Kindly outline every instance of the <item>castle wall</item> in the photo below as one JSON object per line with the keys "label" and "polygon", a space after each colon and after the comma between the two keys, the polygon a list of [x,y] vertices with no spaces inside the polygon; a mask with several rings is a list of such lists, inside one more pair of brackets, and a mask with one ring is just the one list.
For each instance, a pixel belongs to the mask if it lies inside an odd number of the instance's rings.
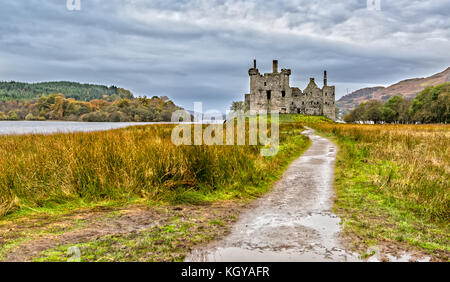
{"label": "castle wall", "polygon": [[323,107],[323,115],[333,120],[336,120],[336,116],[335,95],[335,86],[324,86],[323,89],[324,98]]}
{"label": "castle wall", "polygon": [[310,82],[303,92],[298,88],[289,86],[289,79],[292,71],[288,69],[283,69],[278,73],[278,62],[274,60],[273,67],[273,72],[261,75],[256,67],[256,60],[253,67],[249,70],[250,82],[250,93],[245,95],[245,104],[250,110],[255,111],[265,110],[266,111],[277,111],[281,113],[298,113],[312,115],[324,115],[335,120],[335,90],[334,86],[326,86],[326,72],[325,75],[323,89],[319,89],[312,77]]}
{"label": "castle wall", "polygon": [[323,115],[322,110],[323,98],[322,91],[315,83],[314,79],[312,78],[311,77],[310,82],[306,88],[303,92],[301,98],[302,108],[304,112],[300,112],[309,115]]}
{"label": "castle wall", "polygon": [[250,76],[250,109],[257,111],[261,110],[272,111],[288,112],[288,107],[292,97],[291,93],[291,89],[289,85],[289,74],[284,71],[277,73],[267,73],[263,75],[255,74]]}

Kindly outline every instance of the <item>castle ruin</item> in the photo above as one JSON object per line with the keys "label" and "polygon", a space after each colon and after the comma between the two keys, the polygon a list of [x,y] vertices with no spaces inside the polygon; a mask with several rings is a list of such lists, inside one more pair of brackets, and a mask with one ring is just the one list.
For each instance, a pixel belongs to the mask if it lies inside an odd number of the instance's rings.
{"label": "castle ruin", "polygon": [[327,86],[327,72],[324,70],[324,80],[322,89],[318,87],[312,77],[307,87],[302,91],[296,87],[290,87],[289,80],[291,73],[291,69],[282,69],[278,73],[278,61],[273,59],[273,72],[261,75],[256,66],[256,59],[252,68],[248,71],[250,78],[250,93],[245,95],[245,105],[248,110],[257,112],[263,110],[269,112],[276,111],[280,113],[294,113],[312,115],[322,115],[334,120],[336,119],[335,108],[335,86]]}

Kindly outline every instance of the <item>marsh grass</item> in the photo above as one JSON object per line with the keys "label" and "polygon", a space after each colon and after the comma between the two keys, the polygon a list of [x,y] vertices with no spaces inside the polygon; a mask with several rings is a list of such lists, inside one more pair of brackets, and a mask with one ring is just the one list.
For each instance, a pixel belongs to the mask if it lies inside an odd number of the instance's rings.
{"label": "marsh grass", "polygon": [[[336,165],[335,180],[336,197],[335,206],[337,213],[344,217],[345,231],[359,235],[352,238],[358,238],[368,245],[375,244],[380,241],[395,241],[411,244],[432,252],[444,260],[448,259],[450,251],[450,162],[450,125],[359,125],[316,123],[310,125],[334,140],[339,146]],[[360,240],[353,240],[356,245],[361,244]]]}
{"label": "marsh grass", "polygon": [[266,191],[290,160],[301,154],[309,144],[309,140],[300,134],[302,128],[301,124],[283,123],[280,129],[280,152],[274,157],[261,157],[259,146],[174,146],[170,138],[173,125],[158,125],[140,126],[100,132],[39,135],[0,136],[0,216],[22,209],[34,210],[51,206],[65,205],[78,202],[93,203],[104,201],[131,201],[137,198],[176,204],[181,203],[200,204],[209,201],[256,197]]}
{"label": "marsh grass", "polygon": [[409,203],[408,207],[417,213],[435,220],[449,220],[450,216],[450,125],[340,125],[322,124],[318,126],[322,131],[332,133],[340,140],[346,142],[345,159],[352,159],[355,166],[362,162],[371,168],[371,176],[367,181],[377,187],[379,193],[385,193],[395,198]]}

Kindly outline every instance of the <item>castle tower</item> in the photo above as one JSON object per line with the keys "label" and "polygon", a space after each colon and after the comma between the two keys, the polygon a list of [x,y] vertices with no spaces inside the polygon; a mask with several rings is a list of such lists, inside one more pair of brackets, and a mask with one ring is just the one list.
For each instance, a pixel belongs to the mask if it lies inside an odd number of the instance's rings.
{"label": "castle tower", "polygon": [[322,90],[323,94],[323,115],[333,120],[337,119],[336,118],[335,107],[335,87],[333,86],[328,86],[327,83],[327,72],[325,69],[324,74],[324,85]]}
{"label": "castle tower", "polygon": [[258,79],[260,76],[259,70],[257,69],[256,60],[255,58],[253,61],[253,68],[248,69],[248,73],[250,77],[250,93],[246,94],[245,95],[244,104],[246,109],[250,109],[251,108],[252,100],[255,101],[255,95],[250,94],[254,94],[252,90],[256,88],[258,84]]}

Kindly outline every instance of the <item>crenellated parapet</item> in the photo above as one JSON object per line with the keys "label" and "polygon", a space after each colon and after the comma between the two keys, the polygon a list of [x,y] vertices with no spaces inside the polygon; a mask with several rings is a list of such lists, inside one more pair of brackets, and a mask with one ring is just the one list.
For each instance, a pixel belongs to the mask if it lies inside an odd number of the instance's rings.
{"label": "crenellated parapet", "polygon": [[281,74],[289,76],[291,75],[291,69],[281,69]]}
{"label": "crenellated parapet", "polygon": [[256,75],[260,75],[259,70],[255,68],[250,68],[248,72],[249,75],[251,76]]}

